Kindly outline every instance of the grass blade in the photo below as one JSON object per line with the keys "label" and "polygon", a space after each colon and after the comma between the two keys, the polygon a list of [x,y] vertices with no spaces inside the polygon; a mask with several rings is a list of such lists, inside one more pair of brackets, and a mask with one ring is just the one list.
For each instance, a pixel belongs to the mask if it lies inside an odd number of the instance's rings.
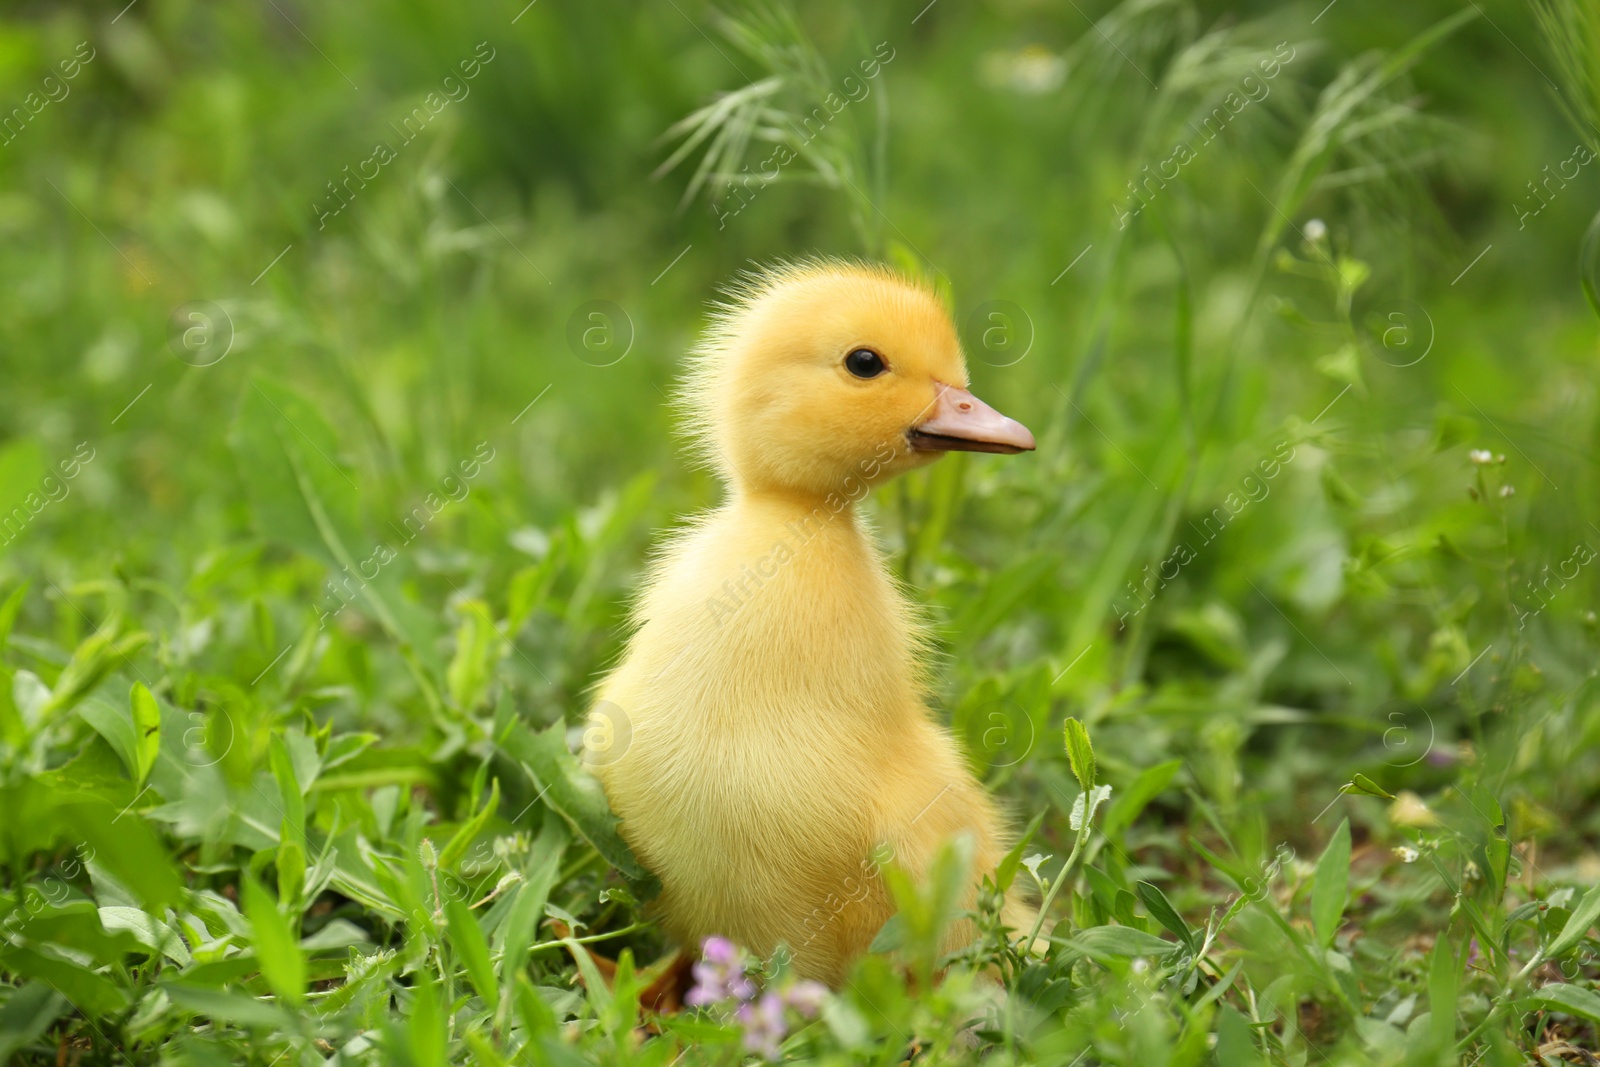
{"label": "grass blade", "polygon": [[1345,906],[1347,896],[1351,847],[1349,821],[1345,818],[1336,830],[1315,867],[1311,903],[1313,928],[1320,944],[1325,948],[1331,946]]}
{"label": "grass blade", "polygon": [[498,1011],[499,1003],[499,991],[486,937],[477,918],[465,902],[453,897],[444,906],[452,946],[466,971],[470,982],[492,1012]]}
{"label": "grass blade", "polygon": [[1192,952],[1197,950],[1194,933],[1160,889],[1152,883],[1141,880],[1136,883],[1137,895],[1151,915],[1165,928],[1179,937]]}
{"label": "grass blade", "polygon": [[1545,955],[1553,959],[1564,955],[1576,946],[1600,916],[1600,886],[1595,886],[1588,891],[1573,910],[1561,932],[1546,950]]}

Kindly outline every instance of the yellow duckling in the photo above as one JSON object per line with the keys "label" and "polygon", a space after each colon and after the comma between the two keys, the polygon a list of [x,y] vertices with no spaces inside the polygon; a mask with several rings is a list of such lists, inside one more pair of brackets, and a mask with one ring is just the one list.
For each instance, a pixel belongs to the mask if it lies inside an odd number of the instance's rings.
{"label": "yellow duckling", "polygon": [[[696,443],[728,486],[725,504],[697,518],[660,553],[637,600],[634,634],[621,663],[600,686],[596,713],[632,732],[626,748],[597,768],[626,840],[664,887],[656,906],[664,931],[686,947],[720,934],[764,956],[786,944],[798,974],[838,986],[894,909],[878,868],[888,857],[914,875],[924,872],[943,842],[965,831],[976,840],[974,880],[997,865],[1006,847],[1001,820],[947,730],[934,721],[925,703],[923,634],[854,505],[874,485],[954,450],[1014,453],[1035,448],[1030,432],[969,394],[963,354],[949,315],[935,295],[883,268],[823,259],[775,268],[748,279],[719,310],[694,357],[683,393]],[[1025,929],[1032,912],[1015,900],[1005,907],[1011,926]],[[952,948],[971,938],[970,922],[952,931]]]}

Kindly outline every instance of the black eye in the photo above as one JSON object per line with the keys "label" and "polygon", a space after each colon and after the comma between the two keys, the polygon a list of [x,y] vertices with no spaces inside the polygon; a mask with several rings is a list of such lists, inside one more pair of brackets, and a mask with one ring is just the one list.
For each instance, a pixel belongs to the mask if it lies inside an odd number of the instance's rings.
{"label": "black eye", "polygon": [[859,348],[850,352],[845,358],[845,367],[853,375],[859,378],[868,379],[877,377],[888,369],[881,355],[869,348]]}

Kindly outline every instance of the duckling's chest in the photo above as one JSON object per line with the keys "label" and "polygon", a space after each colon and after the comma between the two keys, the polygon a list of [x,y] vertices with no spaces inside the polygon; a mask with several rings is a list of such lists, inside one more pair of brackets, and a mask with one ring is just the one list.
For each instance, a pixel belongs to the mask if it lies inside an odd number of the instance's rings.
{"label": "duckling's chest", "polygon": [[763,723],[790,725],[795,717],[871,716],[917,700],[910,607],[892,582],[867,533],[852,518],[820,510],[799,520],[730,521],[702,530],[667,557],[640,601],[642,621],[620,673],[643,706],[672,708],[712,727],[729,727],[752,737],[760,734]]}
{"label": "duckling's chest", "polygon": [[640,605],[643,620],[623,664],[603,687],[600,695],[627,726],[628,750],[603,770],[609,796],[635,841],[677,835],[723,849],[740,842],[757,848],[778,837],[855,851],[868,846],[879,794],[905,741],[923,717],[906,606],[859,529],[847,519],[705,531],[666,561]]}

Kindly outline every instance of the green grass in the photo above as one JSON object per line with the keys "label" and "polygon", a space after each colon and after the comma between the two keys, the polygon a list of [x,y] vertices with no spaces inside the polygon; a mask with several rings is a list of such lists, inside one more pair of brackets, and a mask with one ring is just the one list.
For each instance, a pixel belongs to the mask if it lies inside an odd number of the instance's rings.
{"label": "green grass", "polygon": [[[651,890],[579,760],[589,688],[621,651],[626,601],[655,540],[718,492],[678,451],[666,398],[716,288],[753,260],[818,253],[874,255],[933,278],[957,310],[978,394],[1036,431],[1036,455],[952,458],[876,494],[867,510],[938,636],[937,709],[1027,837],[995,879],[1049,900],[1046,957],[1020,957],[986,910],[983,941],[954,961],[933,949],[965,873],[958,845],[920,885],[887,870],[902,912],[815,1019],[786,1008],[785,1059],[835,1063],[1324,1064],[1562,1064],[1600,1046],[1600,734],[1596,318],[1595,166],[1560,167],[1594,147],[1594,21],[1575,3],[1221,5],[1163,2],[776,8],[663,5],[217,5],[27,4],[0,22],[0,120],[21,106],[0,151],[0,1063],[736,1063],[755,1057],[729,1004],[643,1023],[640,971],[669,952],[645,905]],[[591,969],[588,951],[622,961],[612,989]]]}

